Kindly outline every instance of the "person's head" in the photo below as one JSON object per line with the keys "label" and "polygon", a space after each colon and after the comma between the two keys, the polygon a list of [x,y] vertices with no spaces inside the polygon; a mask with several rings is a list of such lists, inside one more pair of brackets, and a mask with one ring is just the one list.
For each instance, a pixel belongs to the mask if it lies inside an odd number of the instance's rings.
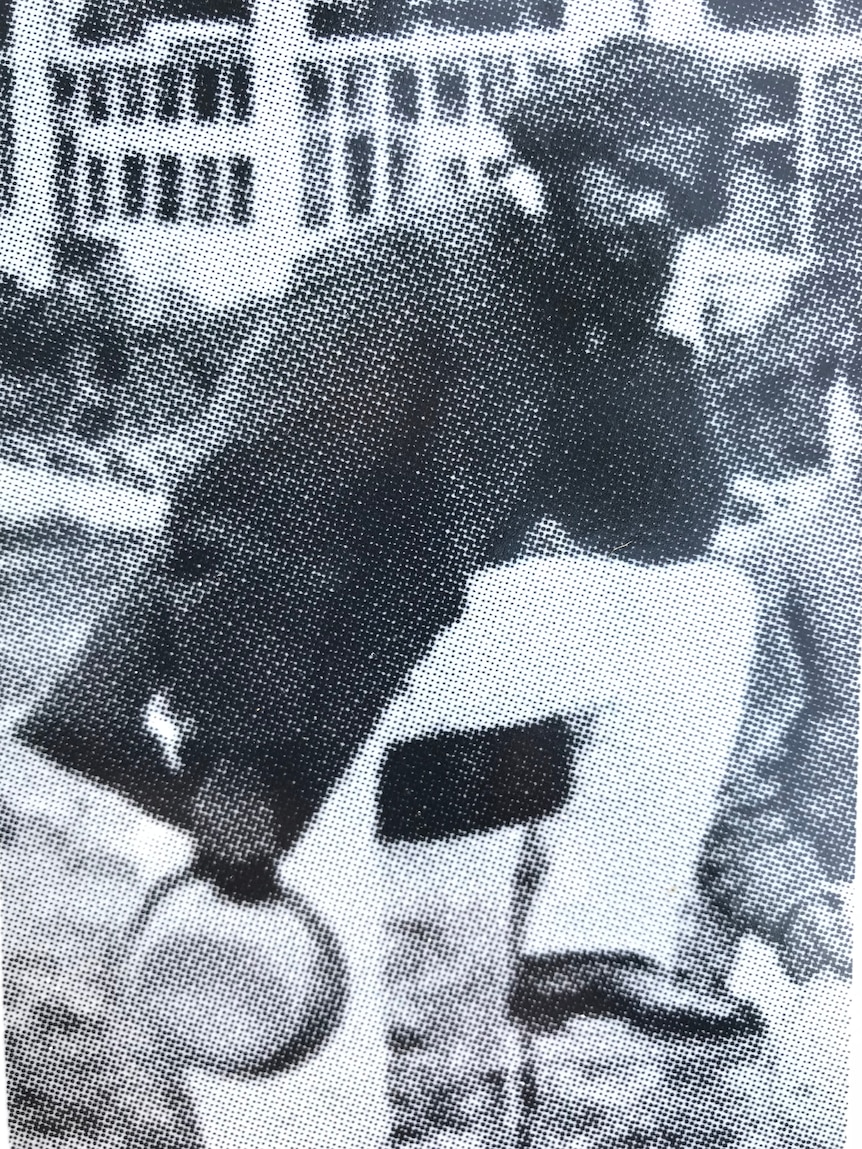
{"label": "person's head", "polygon": [[538,174],[544,189],[543,225],[562,275],[585,244],[600,249],[604,258],[624,263],[652,251],[654,259],[669,258],[674,240],[682,233],[716,224],[724,208],[725,174],[738,116],[729,83],[723,85],[704,63],[684,49],[637,38],[609,40],[587,54],[577,66],[549,59],[534,64],[524,92],[501,108],[498,117],[521,162]]}
{"label": "person's head", "polygon": [[862,478],[862,314],[857,276],[850,268],[822,260],[797,275],[783,303],[763,325],[747,335],[729,340],[716,339],[709,368],[712,386],[707,393],[718,437],[733,467],[771,479],[809,468],[827,469],[836,476]]}

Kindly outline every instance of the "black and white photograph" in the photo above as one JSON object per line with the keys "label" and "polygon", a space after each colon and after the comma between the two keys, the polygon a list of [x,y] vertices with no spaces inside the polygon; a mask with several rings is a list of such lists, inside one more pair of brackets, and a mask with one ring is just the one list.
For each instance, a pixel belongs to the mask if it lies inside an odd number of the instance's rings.
{"label": "black and white photograph", "polygon": [[853,916],[862,587],[862,3],[858,0],[0,0],[0,1021],[0,1137],[13,1149],[844,1149],[849,1146]]}

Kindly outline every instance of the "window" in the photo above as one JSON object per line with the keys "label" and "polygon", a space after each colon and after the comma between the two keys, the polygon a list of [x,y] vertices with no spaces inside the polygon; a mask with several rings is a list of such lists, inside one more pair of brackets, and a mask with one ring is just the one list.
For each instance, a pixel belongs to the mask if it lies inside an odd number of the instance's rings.
{"label": "window", "polygon": [[411,151],[402,138],[394,135],[389,142],[387,171],[388,169],[389,193],[391,202],[396,203],[404,196],[409,179],[412,160]]}
{"label": "window", "polygon": [[251,0],[150,0],[149,9],[154,18],[170,20],[196,20],[200,21],[217,20],[245,23],[249,21],[251,13]]}
{"label": "window", "polygon": [[417,118],[419,107],[419,83],[417,75],[411,67],[404,66],[394,68],[390,74],[389,97],[390,114],[397,119],[412,121]]}
{"label": "window", "polygon": [[156,114],[159,119],[166,122],[178,120],[180,113],[181,89],[181,81],[178,69],[174,67],[166,66],[158,69],[156,79]]}
{"label": "window", "polygon": [[302,219],[305,226],[318,227],[325,225],[329,217],[331,193],[331,144],[327,133],[316,133],[306,138],[303,159],[302,208]]}
{"label": "window", "polygon": [[158,197],[156,211],[157,217],[164,221],[176,221],[180,216],[182,171],[179,157],[171,155],[161,155],[158,161]]}
{"label": "window", "polygon": [[251,106],[251,72],[247,63],[237,62],[231,65],[229,73],[229,85],[231,108],[233,116],[236,120],[243,121],[249,117]]}
{"label": "window", "polygon": [[322,37],[369,34],[388,35],[404,31],[417,24],[485,31],[510,30],[519,27],[542,28],[557,28],[562,25],[565,9],[565,0],[360,0],[314,0],[309,9],[309,29],[313,34]]}
{"label": "window", "polygon": [[104,70],[100,68],[94,68],[89,71],[87,82],[87,109],[90,120],[94,122],[102,122],[107,121],[109,115],[108,106],[108,99],[107,82]]}
{"label": "window", "polygon": [[373,70],[368,64],[358,61],[350,61],[344,76],[343,98],[345,111],[350,116],[359,115],[367,108],[373,81]]}
{"label": "window", "polygon": [[444,168],[445,174],[449,181],[455,184],[465,184],[467,177],[467,167],[465,158],[462,156],[449,156],[444,161]]}
{"label": "window", "polygon": [[123,117],[129,120],[139,120],[143,118],[145,113],[145,93],[143,69],[139,66],[126,66],[120,70],[118,77],[121,109]]}
{"label": "window", "polygon": [[64,132],[58,135],[55,157],[55,180],[57,213],[58,221],[70,228],[74,220],[76,204],[76,178],[77,154],[74,137],[70,133]]}
{"label": "window", "polygon": [[92,154],[87,157],[86,174],[90,215],[95,218],[103,218],[107,212],[107,179],[105,162],[101,156]]}
{"label": "window", "polygon": [[493,120],[499,113],[500,108],[505,107],[516,87],[516,75],[514,65],[510,60],[490,58],[483,62],[480,75],[480,92],[483,109]]}
{"label": "window", "polygon": [[[565,15],[565,0],[531,0],[526,6],[525,23],[546,28],[561,28]],[[640,11],[638,3],[643,4],[646,0],[636,0],[636,10]]]}
{"label": "window", "polygon": [[741,78],[750,116],[757,122],[788,123],[797,115],[799,95],[799,79],[797,74],[791,70],[780,68],[758,68],[747,71]]}
{"label": "window", "polygon": [[821,157],[834,167],[850,170],[862,168],[862,149],[859,144],[862,139],[862,62],[850,61],[832,68],[821,74],[817,121],[817,144]]}
{"label": "window", "polygon": [[791,252],[796,249],[799,233],[797,173],[791,143],[764,141],[747,149],[730,176],[727,197],[729,202],[724,224],[730,233],[739,235],[747,245],[777,251]]}
{"label": "window", "polygon": [[[76,6],[78,11],[73,21],[73,33],[76,39],[85,43],[99,43],[129,38],[140,33],[148,20],[226,21],[244,24],[250,21],[252,0],[120,0],[107,3],[103,0],[77,0]],[[0,0],[0,5],[11,6],[12,0]]]}
{"label": "window", "polygon": [[76,73],[69,69],[58,67],[51,69],[49,78],[52,96],[56,104],[61,107],[68,107],[73,101],[77,85]]}
{"label": "window", "polygon": [[6,210],[12,205],[14,172],[14,141],[11,105],[13,82],[12,70],[5,65],[0,67],[0,211]]}
{"label": "window", "polygon": [[862,21],[862,0],[833,0],[834,9],[838,24],[845,29],[858,29]]}
{"label": "window", "polygon": [[352,35],[391,33],[406,28],[410,19],[410,0],[363,0],[360,5],[351,0],[313,0],[308,9],[308,29],[314,35],[322,38]]}
{"label": "window", "polygon": [[435,26],[459,28],[478,31],[499,31],[510,30],[520,27],[560,27],[564,13],[564,0],[424,0],[421,10],[426,20]]}
{"label": "window", "polygon": [[372,138],[369,133],[363,132],[348,138],[345,145],[345,161],[347,180],[348,213],[354,216],[368,215],[371,211],[373,194],[373,170],[374,150]]}
{"label": "window", "polygon": [[128,154],[123,157],[121,167],[123,191],[123,211],[126,216],[133,218],[137,218],[143,215],[145,200],[145,159],[142,154]]}
{"label": "window", "polygon": [[763,140],[750,143],[744,150],[743,160],[762,173],[777,185],[793,184],[798,178],[798,171],[795,154],[796,150],[794,141],[777,140],[779,141]]}
{"label": "window", "polygon": [[235,157],[230,162],[229,186],[230,196],[230,215],[234,222],[243,224],[248,222],[251,217],[253,176],[251,162],[245,157]]}
{"label": "window", "polygon": [[840,259],[845,266],[858,262],[862,256],[862,239],[857,228],[848,225],[848,221],[854,221],[862,218],[862,172],[832,169],[820,172],[814,183],[813,241],[818,249],[832,257]]}
{"label": "window", "polygon": [[816,0],[706,0],[706,8],[725,28],[738,31],[761,30],[775,31],[802,28],[812,22],[816,9]]}
{"label": "window", "polygon": [[331,88],[329,76],[326,70],[323,66],[308,62],[303,62],[300,66],[300,76],[304,106],[307,116],[323,117],[328,112],[331,95]]}
{"label": "window", "polygon": [[200,63],[194,67],[192,81],[192,104],[196,118],[203,121],[212,121],[216,119],[219,113],[220,105],[220,69],[216,64]]}
{"label": "window", "polygon": [[464,114],[467,104],[467,80],[463,71],[458,67],[451,65],[443,65],[436,70],[434,81],[434,91],[438,109],[440,114],[448,118],[459,118]]}
{"label": "window", "polygon": [[217,216],[219,200],[219,169],[217,160],[212,157],[204,157],[198,160],[196,167],[196,192],[195,213],[198,220],[205,223],[211,222]]}

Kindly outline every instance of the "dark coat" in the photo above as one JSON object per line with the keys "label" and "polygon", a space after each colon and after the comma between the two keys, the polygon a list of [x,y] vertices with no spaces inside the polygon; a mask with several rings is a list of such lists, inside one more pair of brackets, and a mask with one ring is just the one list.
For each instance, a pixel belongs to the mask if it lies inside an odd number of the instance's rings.
{"label": "dark coat", "polygon": [[[280,844],[289,844],[314,813],[402,678],[442,626],[456,618],[468,575],[482,564],[515,556],[524,528],[545,514],[557,518],[588,546],[606,551],[627,544],[626,556],[648,562],[698,552],[715,523],[720,476],[708,442],[696,380],[685,348],[645,327],[633,331],[619,299],[620,331],[596,328],[588,299],[565,337],[532,278],[528,228],[501,220],[492,228],[466,226],[449,241],[403,230],[379,232],[311,259],[297,274],[293,288],[265,318],[222,387],[211,416],[211,450],[176,492],[164,559],[129,600],[126,617],[96,634],[82,666],[30,723],[26,736],[65,763],[117,785],[157,814],[187,825],[193,794],[212,771],[253,778],[275,799]],[[175,710],[194,719],[180,774],[167,770],[140,721],[147,697],[166,683]],[[655,285],[633,282],[633,301]]]}

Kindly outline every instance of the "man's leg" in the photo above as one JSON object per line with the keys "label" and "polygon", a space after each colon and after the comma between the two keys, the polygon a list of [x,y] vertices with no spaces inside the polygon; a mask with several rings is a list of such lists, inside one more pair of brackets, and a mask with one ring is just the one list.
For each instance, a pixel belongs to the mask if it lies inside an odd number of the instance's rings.
{"label": "man's leg", "polygon": [[512,1143],[517,1119],[517,1096],[521,1048],[507,1010],[512,967],[515,888],[524,834],[523,827],[510,827],[429,843],[391,843],[385,846],[386,932],[390,1086],[394,1102],[395,1136],[414,1137],[456,1132],[496,1147]]}

